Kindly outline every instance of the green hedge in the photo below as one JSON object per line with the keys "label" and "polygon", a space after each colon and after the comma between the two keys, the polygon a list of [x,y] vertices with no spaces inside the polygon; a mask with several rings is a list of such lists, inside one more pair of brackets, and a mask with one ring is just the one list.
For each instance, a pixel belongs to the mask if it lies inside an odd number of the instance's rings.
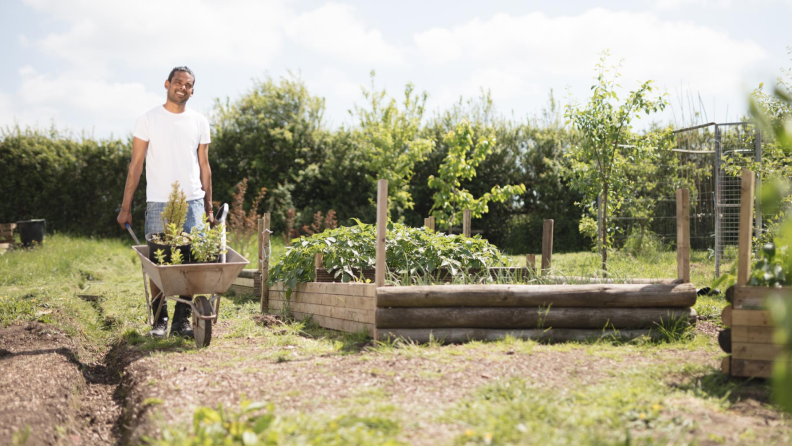
{"label": "green hedge", "polygon": [[[54,130],[45,131],[15,128],[4,130],[0,136],[0,190],[3,194],[0,204],[0,224],[35,218],[46,218],[48,231],[58,231],[86,235],[118,235],[121,231],[116,222],[117,213],[122,200],[128,166],[131,155],[131,141],[78,139]],[[138,235],[143,233],[145,205],[144,178],[142,178],[133,205],[133,222]]]}

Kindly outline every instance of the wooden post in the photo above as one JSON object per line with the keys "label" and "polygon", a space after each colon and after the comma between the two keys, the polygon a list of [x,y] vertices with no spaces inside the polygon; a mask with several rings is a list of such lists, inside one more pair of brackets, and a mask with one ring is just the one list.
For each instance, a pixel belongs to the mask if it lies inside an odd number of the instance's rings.
{"label": "wooden post", "polygon": [[270,223],[271,213],[264,213],[261,219],[258,220],[258,237],[259,247],[258,251],[259,265],[259,272],[261,279],[261,293],[260,297],[261,303],[261,312],[264,313],[268,312],[269,300],[269,288],[268,284],[270,247]]}
{"label": "wooden post", "polygon": [[471,237],[471,210],[466,208],[463,212],[463,233],[464,237],[468,238]]}
{"label": "wooden post", "polygon": [[688,189],[677,189],[676,194],[676,201],[677,211],[676,215],[677,223],[677,267],[678,279],[680,279],[685,283],[690,283],[690,230],[689,207],[690,201]]}
{"label": "wooden post", "polygon": [[386,244],[387,222],[388,196],[388,181],[383,179],[378,181],[377,200],[377,227],[375,283],[377,287],[384,286],[386,274]]}
{"label": "wooden post", "polygon": [[535,257],[537,257],[533,254],[527,254],[526,257],[526,267],[534,273],[536,273],[536,261]]}
{"label": "wooden post", "polygon": [[424,219],[424,226],[428,228],[433,231],[435,230],[435,217],[431,216],[429,217]]}
{"label": "wooden post", "polygon": [[321,268],[323,268],[323,254],[321,253],[316,253],[315,256],[314,262],[315,266],[315,282],[318,275],[316,271],[317,270]]}
{"label": "wooden post", "polygon": [[543,226],[542,249],[542,271],[548,271],[551,267],[553,244],[553,234],[554,220],[548,219],[544,221]]}
{"label": "wooden post", "polygon": [[742,172],[740,207],[740,214],[738,248],[738,265],[737,286],[743,286],[747,285],[750,271],[752,240],[752,231],[754,200],[754,186],[755,174],[745,167]]}

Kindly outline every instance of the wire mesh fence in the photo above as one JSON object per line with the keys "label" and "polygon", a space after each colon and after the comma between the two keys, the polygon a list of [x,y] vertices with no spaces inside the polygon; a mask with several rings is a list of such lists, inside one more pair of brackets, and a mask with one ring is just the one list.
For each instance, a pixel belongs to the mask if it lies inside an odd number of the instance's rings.
{"label": "wire mesh fence", "polygon": [[[746,157],[757,161],[761,161],[761,138],[753,123],[741,122],[719,124],[713,123],[682,129],[674,132],[675,143],[674,156],[668,162],[674,164],[674,174],[669,178],[659,180],[654,190],[665,191],[663,195],[653,196],[653,211],[647,216],[633,216],[629,210],[634,206],[645,206],[647,197],[631,197],[625,200],[619,213],[611,217],[614,243],[617,248],[632,250],[642,247],[656,245],[663,249],[676,249],[676,196],[669,192],[679,187],[687,187],[690,191],[690,228],[691,248],[695,250],[706,250],[714,261],[715,267],[713,273],[715,277],[730,269],[737,256],[741,187],[740,173],[741,159]],[[759,213],[756,218],[756,228],[762,229],[762,217]]]}

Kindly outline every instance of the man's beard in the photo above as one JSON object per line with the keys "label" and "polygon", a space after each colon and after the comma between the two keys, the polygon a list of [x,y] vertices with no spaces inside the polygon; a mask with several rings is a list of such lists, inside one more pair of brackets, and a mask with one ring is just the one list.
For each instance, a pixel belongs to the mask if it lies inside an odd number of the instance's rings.
{"label": "man's beard", "polygon": [[179,96],[174,92],[169,94],[169,100],[174,103],[178,105],[180,105],[184,104],[188,101],[189,97],[188,93],[183,96]]}

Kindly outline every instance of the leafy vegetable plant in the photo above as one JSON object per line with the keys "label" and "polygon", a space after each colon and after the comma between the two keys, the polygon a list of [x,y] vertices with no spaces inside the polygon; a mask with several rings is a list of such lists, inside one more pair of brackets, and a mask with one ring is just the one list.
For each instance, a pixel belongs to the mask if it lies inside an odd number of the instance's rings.
{"label": "leafy vegetable plant", "polygon": [[190,235],[192,242],[191,249],[193,260],[200,263],[213,262],[222,254],[228,251],[221,249],[221,241],[224,225],[220,223],[213,228],[210,228],[207,218],[204,214],[203,219],[203,229],[199,230],[197,226],[192,229]]}
{"label": "leafy vegetable plant", "polygon": [[[396,268],[398,274],[430,273],[439,268],[448,268],[454,276],[464,269],[508,266],[508,258],[502,255],[497,248],[478,236],[471,238],[434,232],[426,228],[413,228],[397,223],[389,222],[386,243],[386,260],[388,268]],[[345,282],[358,280],[352,268],[375,268],[376,225],[362,223],[355,219],[357,225],[329,230],[296,240],[279,262],[270,270],[269,283],[283,282],[287,290],[287,299],[297,283],[308,282],[315,280],[314,259],[316,253],[323,253],[323,266],[332,271]]]}

